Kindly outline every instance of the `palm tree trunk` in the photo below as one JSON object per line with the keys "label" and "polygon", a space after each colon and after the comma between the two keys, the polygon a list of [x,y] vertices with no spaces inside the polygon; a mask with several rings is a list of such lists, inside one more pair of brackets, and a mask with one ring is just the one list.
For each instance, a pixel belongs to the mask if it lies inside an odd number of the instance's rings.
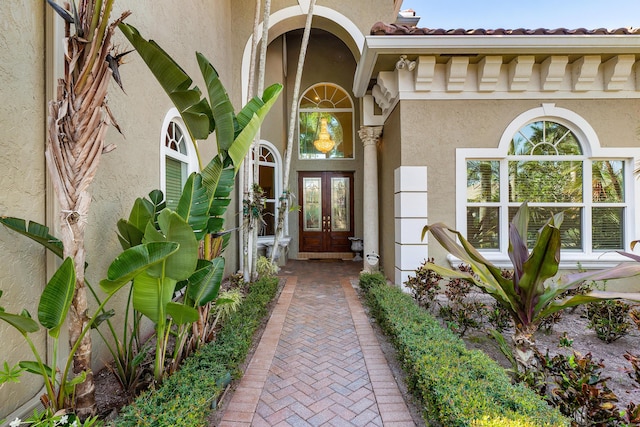
{"label": "palm tree trunk", "polygon": [[[126,12],[115,22],[108,24],[113,0],[106,0],[100,10],[94,10],[96,4],[81,2],[78,14],[79,20],[74,27],[77,33],[70,36],[71,25],[66,23],[65,66],[63,78],[59,80],[56,100],[51,102],[49,108],[48,138],[45,155],[53,186],[60,205],[61,237],[64,247],[64,256],[73,258],[76,274],[76,290],[69,315],[69,339],[70,349],[75,344],[90,320],[87,315],[88,306],[84,279],[85,257],[84,237],[91,197],[87,190],[96,173],[101,154],[111,148],[103,147],[108,124],[114,124],[106,103],[107,92],[112,73],[108,60],[111,49],[111,38],[116,26],[131,12]],[[92,352],[91,335],[87,332],[73,358],[73,372],[77,375],[84,371],[87,375],[86,380],[76,387],[74,404],[76,413],[82,419],[95,413],[96,406],[91,361]]]}
{"label": "palm tree trunk", "polygon": [[[255,93],[255,71],[256,55],[259,31],[259,21],[261,0],[256,0],[252,42],[250,58],[248,89],[247,92],[247,102],[251,100]],[[242,233],[242,255],[243,278],[246,282],[250,282],[251,270],[251,266],[249,262],[249,248],[251,224],[250,221],[250,212],[243,212],[242,220],[243,218]],[[252,194],[250,191],[251,183],[250,177],[251,175],[250,170],[252,150],[249,150],[245,157],[243,164],[243,200],[250,201]],[[246,205],[243,204],[243,210]]]}
{"label": "palm tree trunk", "polygon": [[[263,19],[263,29],[261,43],[257,88],[257,93],[262,93],[264,90],[266,66],[266,58],[268,42],[269,22],[271,4],[271,0],[265,0]],[[257,242],[258,238],[259,218],[251,216],[252,223],[251,266],[251,280],[257,279]],[[261,138],[260,133],[260,129],[256,134],[251,152],[253,152],[253,182],[259,185],[259,151],[260,147],[259,143]],[[255,194],[253,191],[252,195],[255,199]]]}
{"label": "palm tree trunk", "polygon": [[271,262],[274,263],[279,251],[279,243],[283,236],[284,230],[284,224],[289,198],[289,177],[290,173],[292,152],[294,145],[294,137],[295,125],[298,119],[298,103],[301,80],[310,33],[314,6],[317,0],[311,0],[309,6],[299,56],[294,86],[290,115],[283,179],[283,186],[285,189],[279,200],[278,213],[277,218],[278,218],[271,258]]}

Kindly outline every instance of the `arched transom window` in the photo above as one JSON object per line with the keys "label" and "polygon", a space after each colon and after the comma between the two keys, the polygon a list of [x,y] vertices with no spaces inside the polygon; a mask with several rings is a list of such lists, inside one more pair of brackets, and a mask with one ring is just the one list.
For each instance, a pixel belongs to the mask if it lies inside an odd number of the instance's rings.
{"label": "arched transom window", "polygon": [[183,124],[182,120],[178,114],[177,110],[172,109],[165,118],[161,140],[161,188],[165,196],[165,200],[168,207],[172,209],[176,208],[185,183],[190,173],[197,171],[197,162],[193,146],[186,129]]}
{"label": "arched transom window", "polygon": [[353,104],[351,98],[343,88],[331,83],[320,83],[309,88],[301,98],[299,108],[299,159],[354,159]]}
{"label": "arched transom window", "polygon": [[[587,130],[561,117],[533,117],[529,114],[525,123],[506,130],[500,149],[461,149],[458,160],[459,167],[464,165],[466,178],[461,183],[466,183],[463,194],[458,193],[458,199],[465,207],[464,217],[458,216],[458,222],[464,224],[465,237],[478,249],[506,254],[508,246],[508,224],[524,201],[529,203],[530,219],[528,237],[529,248],[533,246],[538,231],[553,214],[563,212],[564,218],[561,228],[562,249],[566,253],[595,258],[615,250],[628,250],[634,197],[632,173],[634,158],[623,157],[621,149],[601,149],[594,132],[586,122],[582,123]],[[503,156],[495,155],[502,150]]]}

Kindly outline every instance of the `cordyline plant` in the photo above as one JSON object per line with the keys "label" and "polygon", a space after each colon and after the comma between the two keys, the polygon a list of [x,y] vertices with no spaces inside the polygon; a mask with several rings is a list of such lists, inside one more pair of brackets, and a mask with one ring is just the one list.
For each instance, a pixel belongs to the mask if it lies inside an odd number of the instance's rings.
{"label": "cordyline plant", "polygon": [[[515,346],[515,357],[519,368],[524,372],[534,365],[533,351],[535,343],[534,335],[543,319],[566,308],[600,300],[619,299],[640,300],[640,293],[631,293],[592,291],[584,295],[577,295],[559,298],[565,292],[576,288],[588,280],[605,280],[627,278],[640,274],[640,263],[623,263],[613,268],[565,275],[558,280],[551,280],[558,272],[560,260],[561,238],[560,229],[563,219],[563,213],[555,214],[538,232],[538,238],[531,253],[527,248],[526,241],[529,218],[528,207],[525,202],[519,209],[509,226],[509,246],[508,253],[513,265],[513,278],[505,278],[500,269],[487,260],[458,232],[441,223],[424,226],[422,238],[429,232],[445,249],[471,267],[472,274],[432,264],[431,269],[444,276],[464,279],[474,284],[482,291],[488,294],[506,309],[514,321],[515,329],[512,339]],[[621,252],[621,254],[640,262],[640,256]]]}

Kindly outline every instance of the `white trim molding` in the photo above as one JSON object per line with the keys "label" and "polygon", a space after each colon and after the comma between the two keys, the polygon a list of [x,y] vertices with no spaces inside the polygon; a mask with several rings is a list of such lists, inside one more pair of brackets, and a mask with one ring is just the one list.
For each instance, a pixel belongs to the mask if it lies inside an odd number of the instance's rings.
{"label": "white trim molding", "polygon": [[410,274],[415,274],[415,270],[428,258],[428,243],[421,239],[422,229],[428,224],[427,185],[427,166],[401,166],[394,171],[394,209],[395,231],[395,274],[394,281],[404,289],[404,285]]}
{"label": "white trim molding", "polygon": [[[565,126],[573,132],[582,147],[584,159],[614,159],[624,161],[625,196],[624,233],[624,250],[629,251],[630,242],[637,239],[638,221],[638,210],[636,205],[640,199],[640,188],[634,175],[635,164],[640,160],[640,148],[632,147],[622,147],[611,148],[601,147],[599,139],[593,127],[581,116],[570,110],[558,107],[552,103],[545,103],[540,106],[521,113],[505,128],[497,148],[456,148],[456,229],[466,236],[467,224],[467,159],[503,160],[507,156],[512,137],[524,126],[538,120],[550,120]],[[613,251],[609,252],[594,251],[589,247],[583,250],[562,250],[560,268],[565,269],[575,269],[579,267],[587,269],[609,267],[629,259]],[[501,233],[500,250],[483,250],[483,255],[500,267],[511,267],[507,252],[507,237],[505,233]],[[449,261],[455,266],[460,261],[450,256]],[[505,222],[507,213],[503,212],[501,222]],[[507,181],[507,177],[501,172],[501,180]],[[584,203],[590,207],[589,200]],[[591,186],[590,182],[584,185]],[[506,173],[506,168],[502,171]]]}

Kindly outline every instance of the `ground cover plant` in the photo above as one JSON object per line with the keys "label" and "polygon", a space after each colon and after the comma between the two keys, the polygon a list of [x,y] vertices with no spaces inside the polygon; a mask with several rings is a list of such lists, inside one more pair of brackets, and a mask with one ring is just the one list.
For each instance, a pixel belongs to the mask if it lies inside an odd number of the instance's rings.
{"label": "ground cover plant", "polygon": [[[578,322],[593,329],[604,346],[626,335],[634,315],[631,305],[617,299],[637,300],[639,294],[592,291],[605,288],[592,283],[588,279],[603,280],[637,275],[638,263],[632,263],[601,271],[579,273],[552,280],[558,270],[560,241],[559,227],[562,221],[562,215],[552,217],[539,232],[533,251],[529,254],[520,237],[529,226],[520,214],[526,213],[526,204],[521,207],[511,225],[509,254],[514,266],[514,273],[506,273],[489,264],[459,233],[441,224],[427,227],[424,231],[432,231],[439,242],[472,268],[466,272],[464,267],[457,271],[426,263],[420,268],[433,269],[435,273],[468,281],[477,286],[476,292],[482,292],[497,301],[492,307],[484,302],[491,315],[488,319],[501,329],[513,331],[513,347],[495,330],[490,331],[509,362],[514,379],[525,383],[572,420],[572,424],[578,426],[617,426],[632,425],[638,411],[637,406],[624,395],[625,389],[620,387],[617,396],[609,386],[611,366],[606,366],[589,351],[582,354],[572,348]],[[548,346],[545,355],[537,349],[535,333],[539,331],[550,334],[552,329],[564,324],[562,313],[571,308],[567,313],[574,323],[559,336],[553,346],[566,348],[550,352]],[[512,319],[511,325],[497,323],[497,319],[500,315],[497,306],[506,311]],[[459,238],[460,246],[447,235],[447,230]],[[476,335],[467,342],[473,346],[476,339],[483,340]],[[585,321],[575,322],[576,316],[584,316]],[[626,254],[630,259],[639,260],[635,255]],[[622,396],[624,403],[617,403]]]}
{"label": "ground cover plant", "polygon": [[[600,291],[591,291],[585,294],[569,295],[561,300],[559,297],[569,291],[577,289],[586,281],[599,281],[631,277],[640,274],[640,263],[625,263],[613,268],[594,272],[584,272],[566,275],[557,280],[551,280],[559,272],[561,240],[560,227],[563,221],[563,213],[552,216],[538,232],[538,237],[530,253],[525,240],[529,230],[529,213],[527,203],[522,203],[509,226],[509,257],[513,265],[513,275],[510,279],[503,275],[502,270],[488,261],[458,232],[441,223],[425,226],[422,237],[429,233],[449,252],[471,268],[472,272],[456,270],[432,264],[431,268],[439,274],[451,278],[458,278],[472,283],[480,290],[495,299],[508,311],[514,322],[514,331],[512,337],[514,349],[514,357],[521,372],[528,371],[535,362],[534,355],[535,341],[534,334],[538,330],[543,319],[568,308],[596,301],[614,299],[640,300],[640,293],[620,293]],[[637,257],[631,254],[627,254],[631,258]]]}
{"label": "ground cover plant", "polygon": [[235,313],[231,314],[219,332],[215,341],[202,347],[192,356],[186,360],[180,370],[163,382],[159,388],[142,393],[132,405],[124,408],[121,415],[115,422],[115,426],[180,426],[191,427],[207,425],[206,418],[216,403],[218,397],[232,377],[238,378],[243,373],[238,369],[247,354],[252,343],[253,336],[267,312],[267,306],[275,295],[278,287],[278,278],[267,276],[250,285],[248,294]]}
{"label": "ground cover plant", "polygon": [[569,422],[530,390],[521,385],[513,385],[503,369],[482,352],[467,350],[462,340],[451,331],[442,327],[436,319],[415,304],[411,296],[392,286],[388,286],[383,276],[378,274],[362,274],[360,281],[367,303],[372,313],[399,352],[398,359],[407,373],[410,391],[422,402],[426,422],[449,426],[569,426]]}

